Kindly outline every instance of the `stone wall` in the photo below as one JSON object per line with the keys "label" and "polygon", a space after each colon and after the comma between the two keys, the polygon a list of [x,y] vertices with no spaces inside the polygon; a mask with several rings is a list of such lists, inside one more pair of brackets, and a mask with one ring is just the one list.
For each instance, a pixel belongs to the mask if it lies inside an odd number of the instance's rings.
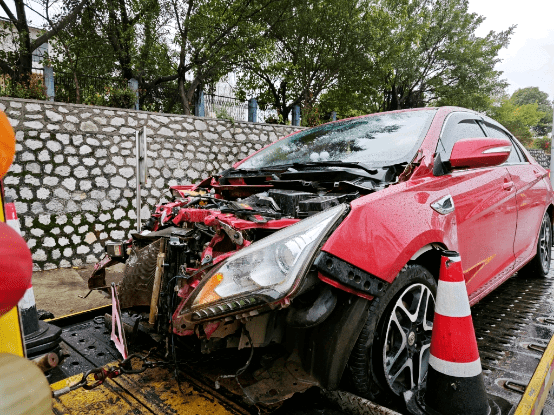
{"label": "stone wall", "polygon": [[146,219],[155,204],[169,200],[168,185],[190,184],[229,167],[235,162],[283,136],[299,129],[291,126],[241,122],[128,110],[18,99],[0,98],[0,109],[6,113],[16,133],[16,157],[4,181],[6,195],[14,199],[23,234],[32,252],[35,270],[45,270],[97,262],[104,252],[105,240],[126,239],[136,226],[135,171],[135,131],[146,125],[148,140],[148,182],[142,191],[141,219]]}
{"label": "stone wall", "polygon": [[543,150],[537,149],[528,149],[528,151],[535,160],[543,167],[547,169],[551,168],[550,167],[551,154],[546,154]]}

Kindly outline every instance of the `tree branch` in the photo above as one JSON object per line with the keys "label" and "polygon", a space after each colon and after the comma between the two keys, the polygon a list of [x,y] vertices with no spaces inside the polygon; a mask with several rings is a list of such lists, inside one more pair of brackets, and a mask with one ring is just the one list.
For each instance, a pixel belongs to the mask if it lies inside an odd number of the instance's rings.
{"label": "tree branch", "polygon": [[41,45],[59,33],[63,29],[77,18],[77,16],[81,11],[88,0],[82,0],[74,9],[74,10],[58,22],[52,29],[31,42],[31,49],[32,51],[36,49]]}
{"label": "tree branch", "polygon": [[0,5],[4,11],[5,11],[8,16],[8,17],[13,23],[17,25],[19,22],[18,20],[13,14],[7,5],[4,0],[0,0]]}

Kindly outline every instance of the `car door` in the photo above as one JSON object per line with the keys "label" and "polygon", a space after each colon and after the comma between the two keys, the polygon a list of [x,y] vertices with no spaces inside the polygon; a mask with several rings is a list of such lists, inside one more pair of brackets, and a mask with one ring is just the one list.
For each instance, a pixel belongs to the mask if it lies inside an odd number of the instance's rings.
{"label": "car door", "polygon": [[[513,266],[515,260],[513,246],[515,235],[517,215],[515,194],[510,175],[504,166],[455,170],[447,174],[451,179],[448,191],[453,199],[457,223],[457,230],[459,246],[468,294],[471,294],[499,273]],[[466,138],[482,138],[486,136],[480,125],[481,119],[474,114],[463,112],[450,113],[445,122],[437,149],[443,161],[448,161],[455,141]]]}
{"label": "car door", "polygon": [[488,136],[511,139],[513,143],[513,150],[509,158],[504,164],[510,175],[515,188],[517,208],[517,224],[514,242],[514,249],[517,265],[521,264],[533,255],[537,241],[538,233],[546,205],[547,186],[543,180],[544,169],[529,162],[516,142],[509,134],[499,127],[485,119],[484,123]]}

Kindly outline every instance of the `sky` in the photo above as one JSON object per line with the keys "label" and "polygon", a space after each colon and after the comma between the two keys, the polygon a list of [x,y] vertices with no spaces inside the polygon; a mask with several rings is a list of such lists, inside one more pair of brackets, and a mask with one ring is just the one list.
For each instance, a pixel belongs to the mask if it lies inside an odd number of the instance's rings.
{"label": "sky", "polygon": [[469,10],[485,17],[484,21],[478,29],[475,35],[484,37],[491,30],[500,32],[515,24],[517,25],[508,47],[500,51],[499,56],[502,61],[495,68],[503,72],[503,77],[510,84],[506,91],[510,94],[519,88],[534,86],[547,93],[550,100],[554,100],[554,40],[556,8],[552,6],[554,0],[530,0],[526,1],[506,0],[469,0]]}

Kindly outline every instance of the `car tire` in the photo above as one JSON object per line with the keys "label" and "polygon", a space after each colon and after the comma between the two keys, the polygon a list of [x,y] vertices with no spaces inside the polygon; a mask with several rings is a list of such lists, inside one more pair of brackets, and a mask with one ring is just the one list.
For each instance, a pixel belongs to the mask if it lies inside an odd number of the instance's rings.
{"label": "car tire", "polygon": [[[428,362],[437,284],[432,274],[421,265],[409,264],[401,270],[385,294],[374,299],[368,311],[368,317],[351,354],[348,366],[356,393],[371,400],[381,399],[384,404],[399,400],[404,390],[412,388],[419,381],[425,380]],[[406,361],[398,375],[396,367]],[[415,322],[409,319],[416,314]],[[412,368],[408,362],[410,358],[412,362]],[[401,329],[406,333],[403,337]],[[423,301],[417,304],[418,299]]]}
{"label": "car tire", "polygon": [[519,276],[536,276],[545,277],[549,275],[551,263],[551,249],[553,242],[552,223],[548,212],[546,212],[543,217],[538,236],[537,246],[537,250],[534,258],[519,271]]}

